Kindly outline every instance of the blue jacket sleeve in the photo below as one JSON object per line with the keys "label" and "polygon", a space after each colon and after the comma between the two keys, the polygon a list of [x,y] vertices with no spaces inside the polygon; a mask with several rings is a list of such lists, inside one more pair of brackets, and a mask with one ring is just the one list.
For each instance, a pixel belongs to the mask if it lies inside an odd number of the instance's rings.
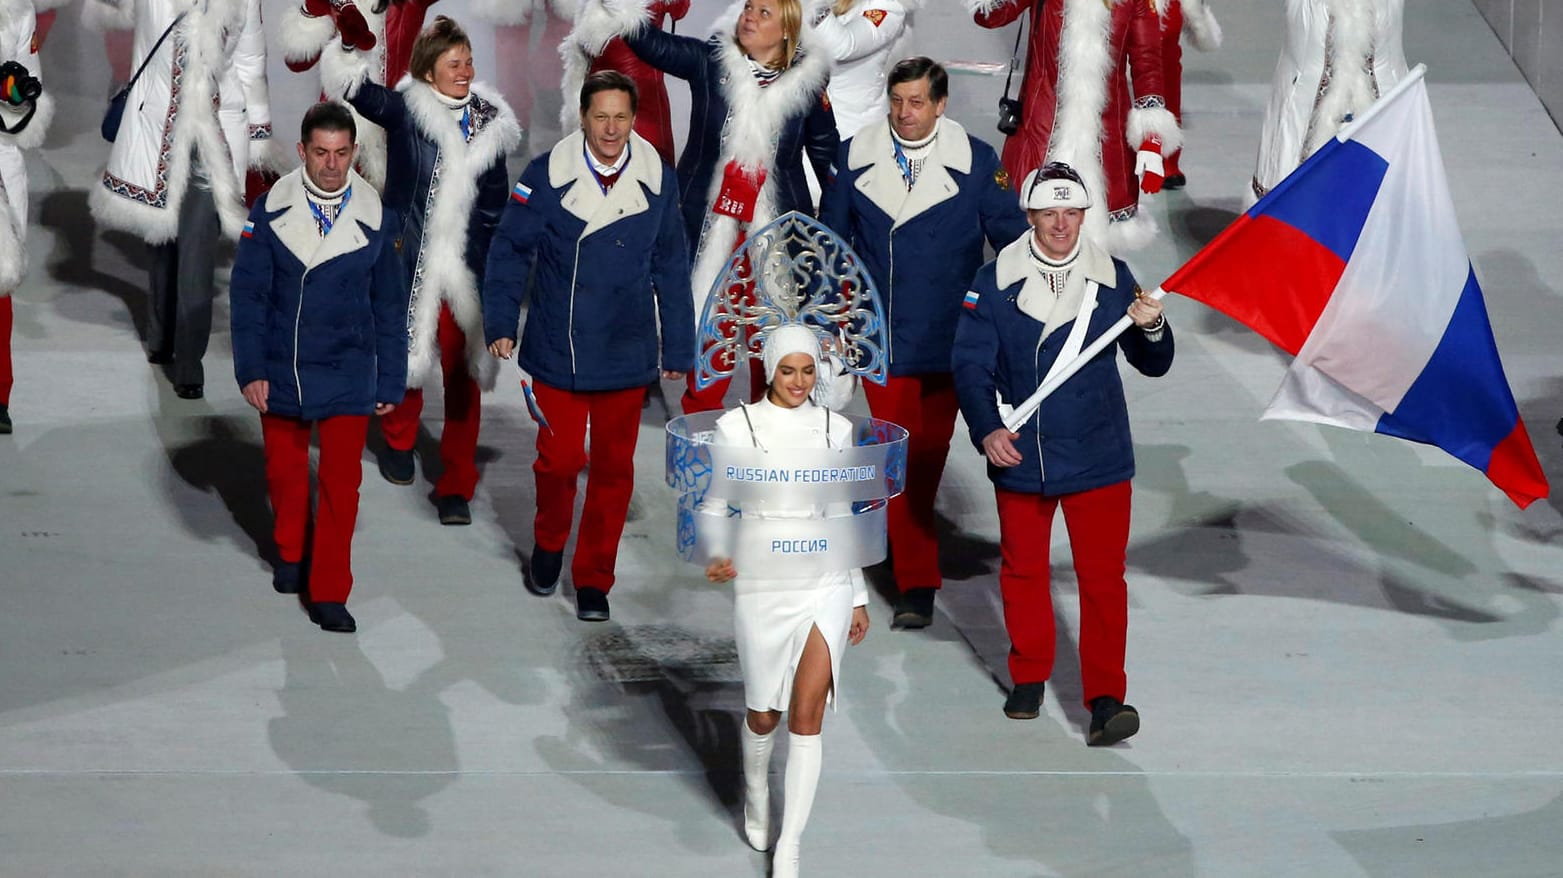
{"label": "blue jacket sleeve", "polygon": [[[481,297],[484,317],[485,339],[489,345],[500,339],[517,339],[521,305],[525,297],[528,282],[545,229],[545,221],[538,206],[511,197],[489,247]],[[546,184],[546,171],[535,161],[522,173],[519,184],[534,191],[532,198],[542,198]]]}
{"label": "blue jacket sleeve", "polygon": [[688,81],[701,79],[711,55],[704,40],[669,33],[654,27],[647,26],[624,38],[626,44],[645,63],[675,77]]}
{"label": "blue jacket sleeve", "polygon": [[256,202],[249,215],[254,230],[253,234],[241,237],[237,249],[230,282],[230,307],[232,344],[235,376],[240,388],[256,380],[268,379],[266,360],[268,316],[272,309],[271,294],[273,270],[271,247],[273,240],[265,209],[266,200],[263,196]]}
{"label": "blue jacket sleeve", "polygon": [[[1119,336],[1118,343],[1130,365],[1146,377],[1161,377],[1170,370],[1174,354],[1174,339],[1170,322],[1165,322],[1155,342],[1151,341],[1145,332],[1137,327],[1132,326]],[[1118,286],[1120,290],[1131,291],[1139,288],[1127,265],[1118,263]],[[1132,292],[1126,292],[1125,299],[1132,302]]]}
{"label": "blue jacket sleeve", "polygon": [[1030,225],[1025,212],[1020,208],[1018,195],[1014,188],[1019,182],[1009,180],[1007,172],[1003,170],[996,152],[984,144],[985,158],[982,169],[985,178],[977,182],[982,192],[979,205],[980,221],[986,239],[995,252],[1015,241],[1030,229]]}
{"label": "blue jacket sleeve", "polygon": [[842,145],[833,112],[822,94],[813,103],[805,119],[804,134],[804,149],[823,188],[830,183],[835,160]]}
{"label": "blue jacket sleeve", "polygon": [[511,191],[505,158],[501,157],[478,179],[478,193],[470,228],[468,245],[471,256],[468,263],[476,267],[477,274],[476,281],[481,291],[486,273],[486,263],[493,236],[499,224]]}
{"label": "blue jacket sleeve", "polygon": [[961,412],[968,426],[972,443],[980,452],[984,437],[1005,426],[997,408],[996,375],[999,352],[999,336],[991,315],[991,301],[999,294],[989,291],[990,285],[981,283],[985,275],[991,276],[992,268],[981,270],[973,287],[985,294],[975,308],[962,308],[958,321],[952,355],[952,371]]}
{"label": "blue jacket sleeve", "polygon": [[854,176],[848,169],[847,160],[851,139],[841,143],[835,158],[835,174],[828,179],[822,178],[822,190],[819,219],[825,226],[850,243],[850,204]]}
{"label": "blue jacket sleeve", "polygon": [[373,271],[370,293],[376,341],[377,376],[375,402],[400,405],[405,394],[408,359],[407,318],[409,288],[405,280],[402,262],[394,244],[399,234],[391,214],[386,212],[383,220],[389,227],[381,229],[380,250]]}
{"label": "blue jacket sleeve", "polygon": [[406,124],[407,112],[405,101],[401,94],[380,84],[370,81],[364,81],[355,95],[346,99],[360,115],[384,129],[388,135],[398,130]]}
{"label": "blue jacket sleeve", "polygon": [[[657,301],[662,338],[661,358],[662,368],[669,371],[688,372],[694,368],[696,345],[690,261],[685,231],[676,199],[670,197],[662,218],[656,251],[653,256],[652,275]],[[677,192],[677,179],[671,168],[663,167],[663,193]]]}

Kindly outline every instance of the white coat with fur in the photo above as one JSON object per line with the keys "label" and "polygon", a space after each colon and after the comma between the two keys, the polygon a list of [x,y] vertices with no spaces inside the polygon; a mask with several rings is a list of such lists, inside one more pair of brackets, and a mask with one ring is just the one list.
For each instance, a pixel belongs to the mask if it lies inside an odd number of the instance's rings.
{"label": "white coat with fur", "polygon": [[[285,6],[276,31],[278,45],[289,62],[302,62],[316,57],[322,95],[335,96],[345,93],[347,83],[361,81],[365,76],[377,83],[386,84],[386,17],[384,12],[376,13],[373,4],[367,1],[357,4],[376,40],[376,47],[366,53],[345,48],[330,16],[307,16],[299,6]],[[384,131],[358,114],[350,105],[338,100],[353,113],[357,129],[358,152],[356,166],[361,175],[379,191],[385,186],[386,144]]]}
{"label": "white coat with fur", "polygon": [[[41,146],[55,108],[50,92],[45,90],[36,101],[36,108],[23,129],[14,135],[0,133],[0,297],[8,296],[25,275],[27,267],[25,240],[28,217],[28,187],[22,150]],[[0,62],[15,61],[27,69],[32,76],[42,80],[35,40],[36,13],[30,0],[0,0]],[[21,123],[31,108],[0,104],[0,114],[8,128]]]}
{"label": "white coat with fur", "polygon": [[910,55],[913,16],[924,0],[855,0],[845,13],[825,15],[813,28],[814,41],[832,57],[832,70],[828,91],[840,135],[845,140],[867,125],[885,118],[888,112],[887,76],[892,65]]}
{"label": "white coat with fur", "polygon": [[247,168],[283,165],[272,147],[266,76],[266,54],[259,0],[120,0],[119,5],[105,0],[87,0],[100,8],[105,23],[133,22],[135,31],[132,64],[138,67],[180,12],[186,13],[131,89],[119,134],[111,148],[108,163],[89,199],[95,217],[104,225],[136,234],[151,243],[164,243],[176,237],[180,205],[190,184],[192,152],[198,157],[209,179],[223,233],[237,240],[245,221],[244,182]]}

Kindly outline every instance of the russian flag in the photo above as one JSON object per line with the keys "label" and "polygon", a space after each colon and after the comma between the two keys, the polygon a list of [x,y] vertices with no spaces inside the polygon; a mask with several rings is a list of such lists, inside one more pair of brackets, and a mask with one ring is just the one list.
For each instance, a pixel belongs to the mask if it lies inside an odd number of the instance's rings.
{"label": "russian flag", "polygon": [[253,238],[255,231],[255,225],[253,221],[247,221],[244,224],[241,234],[241,238]]}
{"label": "russian flag", "polygon": [[1548,494],[1548,486],[1504,373],[1479,285],[1458,227],[1423,79],[1422,66],[1310,158],[1161,285],[1165,289],[1194,298],[1244,323],[1296,357],[1264,417],[1307,421],[1384,434],[1436,446],[1482,472],[1521,508]]}
{"label": "russian flag", "polygon": [[518,180],[514,187],[511,195],[512,199],[522,204],[528,203],[532,190],[524,184]]}
{"label": "russian flag", "polygon": [[980,296],[975,290],[968,290],[965,295],[963,302],[963,307],[969,310],[973,310],[977,308]]}

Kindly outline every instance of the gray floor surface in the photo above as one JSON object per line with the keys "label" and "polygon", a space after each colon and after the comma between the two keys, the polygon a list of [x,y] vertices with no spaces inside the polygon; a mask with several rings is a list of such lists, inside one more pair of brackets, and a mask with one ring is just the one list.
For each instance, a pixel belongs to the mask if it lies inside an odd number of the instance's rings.
{"label": "gray floor surface", "polygon": [[[33,274],[17,293],[15,435],[0,441],[0,875],[765,875],[767,863],[738,837],[737,723],[741,702],[727,594],[673,557],[672,494],[662,483],[662,407],[647,409],[638,437],[638,481],[608,625],[576,622],[568,586],[547,600],[523,592],[518,571],[531,546],[533,429],[510,378],[484,400],[483,475],[471,528],[440,528],[424,475],[413,489],[383,483],[368,453],[355,559],[357,636],[325,635],[268,585],[269,526],[257,419],[232,386],[224,304],[220,306],[204,402],[181,401],[142,354],[144,255],[132,239],[94,230],[84,193],[102,159],[95,94],[68,101],[48,151],[29,158],[34,185]],[[826,771],[803,850],[808,874],[870,876],[1474,876],[1563,875],[1563,759],[1548,734],[1563,724],[1559,500],[1518,511],[1478,474],[1436,451],[1373,436],[1257,419],[1286,364],[1260,337],[1189,301],[1172,301],[1179,360],[1164,380],[1127,379],[1139,461],[1131,550],[1130,696],[1144,714],[1144,732],[1117,749],[1086,749],[1073,636],[1060,637],[1060,662],[1039,721],[1009,722],[1000,712],[1006,680],[993,495],[977,458],[958,438],[941,493],[946,585],[935,626],[923,633],[890,632],[885,594],[873,597],[873,631],[845,658],[839,710],[826,719]],[[1563,411],[1558,364],[1562,138],[1483,21],[1463,0],[1420,0],[1406,29],[1409,58],[1425,63],[1456,203],[1513,386],[1545,467],[1556,480],[1563,457],[1552,425]],[[1188,189],[1150,200],[1166,233],[1130,263],[1145,281],[1162,279],[1232,218],[1250,171],[1279,36],[1277,4],[1220,3],[1227,46],[1187,58]],[[1003,60],[1013,32],[980,33],[948,2],[920,14],[919,48],[949,60]],[[987,136],[1002,78],[958,75],[951,113]],[[1059,623],[1077,619],[1063,530],[1054,534]],[[436,466],[437,404],[421,460]]]}

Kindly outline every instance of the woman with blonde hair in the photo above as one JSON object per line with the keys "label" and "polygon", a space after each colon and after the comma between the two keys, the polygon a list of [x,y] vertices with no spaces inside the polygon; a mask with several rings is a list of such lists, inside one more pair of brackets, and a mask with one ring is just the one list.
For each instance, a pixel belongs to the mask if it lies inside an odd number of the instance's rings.
{"label": "woman with blonde hair", "polygon": [[[737,0],[717,21],[706,40],[670,34],[650,26],[657,0],[628,0],[610,5],[602,0],[588,0],[575,21],[577,34],[591,33],[604,40],[619,35],[642,61],[689,83],[691,94],[690,128],[676,169],[686,229],[693,248],[692,286],[698,315],[729,257],[748,234],[788,211],[816,213],[803,165],[805,151],[818,178],[826,180],[840,142],[825,88],[830,73],[830,53],[816,48],[812,32],[804,26],[805,10],[799,0]],[[719,410],[729,382],[722,380],[699,392],[691,377],[682,404],[686,412]]]}
{"label": "woman with blonde hair", "polygon": [[399,225],[398,245],[408,286],[408,392],[402,404],[380,421],[387,448],[379,463],[382,476],[396,484],[411,484],[414,476],[413,447],[417,437],[425,384],[439,374],[443,378],[445,419],[439,450],[443,470],[434,488],[440,520],[445,525],[470,524],[469,504],[478,478],[476,462],[481,390],[493,387],[497,370],[485,347],[480,292],[489,244],[511,191],[505,157],[520,141],[521,131],[512,110],[496,93],[474,80],[471,43],[457,22],[439,15],[413,44],[407,76],[392,90],[370,80],[367,60],[345,86],[344,96],[360,115],[384,129],[388,145],[383,208]]}

